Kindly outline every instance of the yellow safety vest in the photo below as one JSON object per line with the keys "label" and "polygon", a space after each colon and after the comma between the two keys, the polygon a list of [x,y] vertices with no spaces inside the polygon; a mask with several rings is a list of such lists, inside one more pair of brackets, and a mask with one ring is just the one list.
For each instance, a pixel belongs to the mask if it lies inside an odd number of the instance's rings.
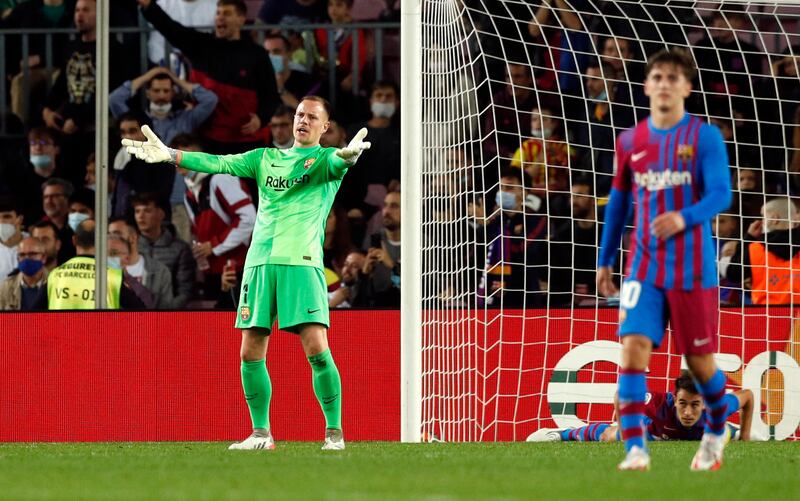
{"label": "yellow safety vest", "polygon": [[[86,256],[76,256],[50,272],[47,283],[48,301],[48,310],[74,310],[95,309],[95,258]],[[122,271],[110,268],[107,271],[107,304],[109,309],[120,309],[120,292],[122,284]]]}

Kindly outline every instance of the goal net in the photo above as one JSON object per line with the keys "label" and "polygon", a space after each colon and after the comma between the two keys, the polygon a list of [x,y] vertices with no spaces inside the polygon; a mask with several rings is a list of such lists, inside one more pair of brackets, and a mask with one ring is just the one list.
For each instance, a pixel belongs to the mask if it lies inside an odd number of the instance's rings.
{"label": "goal net", "polygon": [[[764,238],[758,220],[796,245],[794,228],[800,169],[800,7],[790,2],[603,1],[599,0],[422,0],[422,274],[422,436],[424,440],[463,441],[523,440],[540,427],[563,427],[611,421],[621,347],[616,336],[618,315],[616,302],[598,296],[594,285],[598,246],[614,168],[614,141],[618,134],[649,114],[643,87],[645,59],[660,48],[686,47],[700,69],[687,105],[689,111],[718,126],[726,142],[734,191],[734,204],[712,223],[721,276],[720,347],[715,359],[728,377],[728,390],[751,388],[756,400],[753,434],[779,440],[800,437],[800,314],[790,304],[800,290],[800,246],[766,247],[782,255],[786,282],[776,289],[748,264],[752,242]],[[650,391],[669,391],[683,364],[669,336],[652,357],[647,379]],[[629,245],[628,230],[617,259],[617,285]],[[780,211],[762,221],[761,206],[774,200]]]}

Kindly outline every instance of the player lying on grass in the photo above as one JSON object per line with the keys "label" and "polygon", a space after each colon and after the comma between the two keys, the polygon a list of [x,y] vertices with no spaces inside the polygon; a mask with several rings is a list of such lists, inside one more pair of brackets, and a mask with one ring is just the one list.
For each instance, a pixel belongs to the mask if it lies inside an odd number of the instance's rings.
{"label": "player lying on grass", "polygon": [[[652,393],[646,402],[645,409],[646,440],[701,440],[708,418],[702,397],[688,371],[684,371],[674,382],[675,388],[674,393]],[[612,442],[621,440],[619,426],[612,424],[602,424],[598,423],[576,428],[567,428],[563,429],[543,428],[528,436],[529,442],[568,441],[597,441]],[[749,390],[742,390],[727,394],[723,398],[727,417],[741,410],[739,430],[728,422],[726,434],[732,439],[749,440],[753,411],[753,393]]]}
{"label": "player lying on grass", "polygon": [[294,118],[294,146],[288,149],[260,148],[242,154],[221,156],[175,150],[165,146],[146,125],[141,128],[148,142],[122,140],[128,152],[149,163],[170,162],[191,171],[255,178],[259,189],[259,210],[243,274],[236,328],[242,329],[241,373],[244,396],[250,411],[254,432],[242,442],[231,445],[230,449],[274,449],[274,444],[269,423],[269,410],[272,388],[266,365],[268,340],[277,316],[280,328],[298,335],[312,370],[313,387],[326,421],[324,450],[340,450],[345,448],[341,424],[341,379],[328,346],[327,333],[329,318],[326,283],[323,272],[322,247],[326,220],[343,177],[370,143],[363,141],[367,128],[360,129],[347,147],[338,149],[320,147],[319,138],[328,129],[331,107],[326,100],[317,96],[305,96],[297,107]]}

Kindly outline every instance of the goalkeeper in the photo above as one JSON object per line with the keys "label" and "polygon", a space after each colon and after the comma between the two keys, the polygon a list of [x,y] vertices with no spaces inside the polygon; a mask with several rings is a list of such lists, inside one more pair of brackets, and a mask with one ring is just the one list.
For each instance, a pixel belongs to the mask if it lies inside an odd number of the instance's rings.
{"label": "goalkeeper", "polygon": [[229,449],[271,449],[275,447],[269,424],[271,384],[266,365],[266,355],[270,333],[277,316],[280,328],[299,335],[301,343],[312,369],[313,387],[326,421],[324,450],[340,450],[345,448],[341,422],[341,379],[328,346],[327,335],[329,315],[322,257],[325,222],[344,175],[371,143],[363,141],[368,131],[362,127],[345,149],[321,148],[319,141],[330,125],[330,104],[321,97],[307,96],[298,104],[293,123],[294,146],[286,150],[271,148],[256,149],[243,154],[219,156],[175,150],[165,146],[147,126],[142,126],[147,142],[123,139],[122,143],[129,153],[149,163],[169,161],[182,168],[205,173],[255,178],[259,187],[259,209],[251,243],[246,260],[235,327],[242,329],[241,362],[242,383],[253,426],[253,433],[243,441],[231,445]]}

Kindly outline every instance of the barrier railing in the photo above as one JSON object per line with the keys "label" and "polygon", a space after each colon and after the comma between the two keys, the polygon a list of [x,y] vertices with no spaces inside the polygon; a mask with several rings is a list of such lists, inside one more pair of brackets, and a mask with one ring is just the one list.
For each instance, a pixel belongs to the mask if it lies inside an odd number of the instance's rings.
{"label": "barrier railing", "polygon": [[[337,84],[337,51],[333,41],[338,30],[343,29],[348,36],[352,36],[352,85],[349,93],[358,94],[364,90],[359,73],[362,63],[373,63],[375,80],[382,80],[386,75],[387,67],[393,59],[399,66],[399,53],[393,55],[387,48],[387,39],[399,36],[399,23],[382,23],[375,22],[336,25],[317,23],[286,26],[261,24],[244,26],[242,30],[261,44],[267,33],[275,31],[299,33],[302,38],[306,55],[306,70],[320,69],[324,75],[327,92],[334,106],[341,91]],[[8,75],[8,61],[0,67],[0,136],[19,135],[19,131],[9,130],[9,115],[11,108],[8,98],[10,80],[16,76],[21,76],[22,91],[21,118],[26,123],[31,110],[30,94],[31,82],[31,67],[27,64],[31,51],[31,38],[45,36],[45,51],[40,67],[50,70],[54,69],[55,54],[60,48],[54,46],[54,39],[62,34],[74,38],[77,34],[77,29],[0,29],[0,53],[5,61],[11,37],[19,37],[20,54],[7,54],[12,60],[18,57],[21,63],[20,72],[16,75]],[[114,27],[109,31],[119,41],[129,47],[138,46],[138,60],[127,64],[138,64],[139,74],[144,73],[152,64],[148,58],[148,33],[156,31],[141,18],[139,27]],[[326,55],[318,54],[314,38],[314,31],[325,30],[329,41]],[[369,42],[371,49],[366,55],[367,60],[362,62],[362,47]],[[165,41],[165,61],[169,61],[172,47]],[[200,31],[211,31],[214,27],[200,27]],[[46,84],[48,92],[53,82],[48,78]],[[369,37],[369,41],[362,39],[362,33]]]}

